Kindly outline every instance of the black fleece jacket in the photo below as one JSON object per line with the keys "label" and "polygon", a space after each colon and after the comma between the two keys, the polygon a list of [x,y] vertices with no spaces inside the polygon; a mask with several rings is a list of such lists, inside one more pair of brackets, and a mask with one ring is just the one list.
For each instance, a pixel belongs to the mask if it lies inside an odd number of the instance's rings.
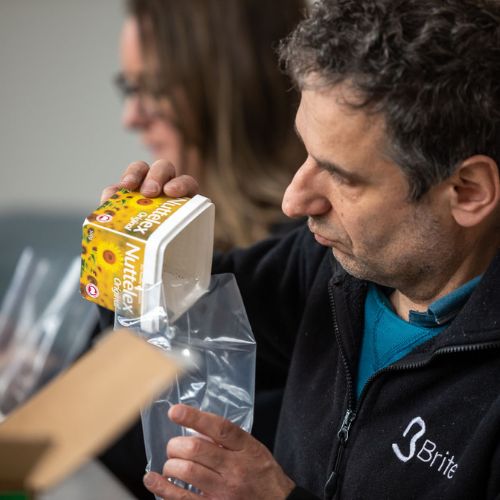
{"label": "black fleece jacket", "polygon": [[275,446],[275,456],[286,472],[298,485],[288,499],[330,498],[357,499],[500,499],[500,254],[496,257],[466,304],[448,328],[397,362],[378,372],[368,381],[358,401],[355,396],[355,379],[363,329],[366,283],[349,276],[335,261],[330,251],[318,245],[305,227],[281,239],[271,239],[246,250],[241,250],[216,258],[214,272],[233,272],[237,279],[258,346],[257,384],[270,389],[287,381]]}

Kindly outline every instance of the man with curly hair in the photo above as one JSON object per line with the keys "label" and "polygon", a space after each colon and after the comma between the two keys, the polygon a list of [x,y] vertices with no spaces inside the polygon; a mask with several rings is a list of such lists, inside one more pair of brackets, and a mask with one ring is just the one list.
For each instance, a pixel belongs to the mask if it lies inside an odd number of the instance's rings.
{"label": "man with curly hair", "polygon": [[[302,94],[295,125],[309,155],[284,195],[283,210],[291,217],[308,216],[308,228],[223,256],[213,264],[216,271],[235,272],[259,348],[258,382],[287,380],[274,457],[257,441],[222,418],[180,405],[172,408],[168,417],[209,437],[183,437],[170,440],[163,474],[149,473],[144,480],[150,490],[165,498],[197,498],[166,479],[174,476],[196,486],[208,498],[241,499],[292,499],[327,498],[364,499],[457,499],[500,498],[500,110],[500,3],[496,0],[322,0],[281,46],[281,58]],[[140,190],[144,179],[154,180],[167,194],[182,195],[197,192],[192,178],[174,178],[172,167],[161,161],[152,165],[130,164],[124,186]]]}

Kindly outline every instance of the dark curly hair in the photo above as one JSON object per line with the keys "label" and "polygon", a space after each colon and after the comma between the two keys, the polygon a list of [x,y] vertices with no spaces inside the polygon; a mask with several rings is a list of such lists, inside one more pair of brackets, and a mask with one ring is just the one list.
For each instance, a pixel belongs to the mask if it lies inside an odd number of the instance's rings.
{"label": "dark curly hair", "polygon": [[302,88],[308,75],[314,73],[318,75],[322,84],[333,85],[344,82],[351,85],[359,99],[348,105],[384,114],[386,123],[389,155],[404,171],[409,181],[409,195],[412,200],[418,200],[429,188],[450,176],[461,161],[475,154],[485,154],[500,164],[500,0],[324,0],[316,2],[310,14],[280,46],[281,61],[298,86]]}

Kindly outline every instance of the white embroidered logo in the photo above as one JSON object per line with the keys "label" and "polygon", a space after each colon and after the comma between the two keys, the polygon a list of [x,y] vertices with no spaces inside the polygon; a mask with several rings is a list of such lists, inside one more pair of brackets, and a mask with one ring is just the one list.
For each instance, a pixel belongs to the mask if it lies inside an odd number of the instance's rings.
{"label": "white embroidered logo", "polygon": [[403,433],[403,438],[406,438],[411,429],[416,430],[410,439],[408,452],[405,454],[397,443],[392,443],[392,448],[397,458],[403,462],[407,462],[415,457],[432,468],[436,465],[435,469],[448,479],[452,479],[458,467],[458,463],[454,462],[454,455],[450,456],[450,452],[441,453],[437,448],[437,444],[427,438],[417,452],[417,443],[422,436],[426,433],[426,425],[424,420],[420,417],[415,417],[409,423]]}

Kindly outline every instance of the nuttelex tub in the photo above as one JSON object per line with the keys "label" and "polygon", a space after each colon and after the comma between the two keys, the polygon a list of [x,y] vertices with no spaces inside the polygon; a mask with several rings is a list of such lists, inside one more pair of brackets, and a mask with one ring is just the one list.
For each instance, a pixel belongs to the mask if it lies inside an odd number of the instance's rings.
{"label": "nuttelex tub", "polygon": [[200,297],[209,286],[213,248],[214,206],[206,197],[198,195],[192,198],[171,198],[167,197],[147,198],[138,193],[122,189],[88,216],[83,225],[81,276],[80,285],[82,297],[128,317],[138,317],[165,301],[169,317],[173,321]]}

